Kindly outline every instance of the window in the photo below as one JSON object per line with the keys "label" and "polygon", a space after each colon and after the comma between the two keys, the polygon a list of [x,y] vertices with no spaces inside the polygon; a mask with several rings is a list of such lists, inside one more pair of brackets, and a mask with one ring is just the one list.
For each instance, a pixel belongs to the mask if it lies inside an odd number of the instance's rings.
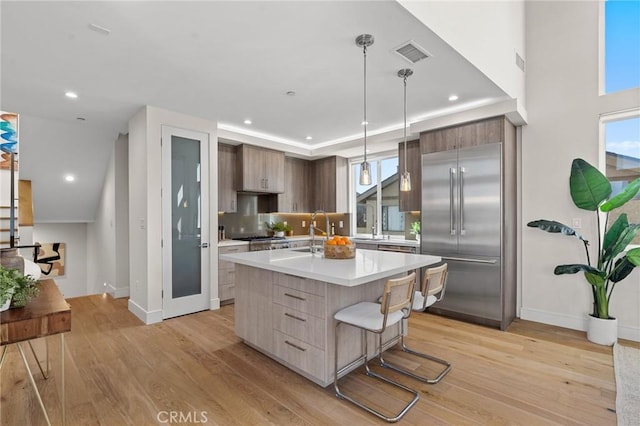
{"label": "window", "polygon": [[377,234],[404,235],[404,213],[399,211],[398,162],[398,157],[391,157],[370,160],[371,168],[372,184],[368,186],[359,185],[360,169],[360,162],[352,162],[352,167],[355,184],[356,213],[355,222],[356,233],[361,234]]}
{"label": "window", "polygon": [[[614,116],[608,121],[604,121],[604,129],[606,160],[606,175],[612,183],[612,197],[620,192],[624,186],[640,176],[640,111],[636,111],[631,117],[621,118]],[[640,193],[635,198],[626,203],[623,207],[613,210],[610,215],[609,224],[613,223],[621,213],[627,213],[629,223],[640,223]],[[637,235],[631,244],[640,244],[640,235]]]}
{"label": "window", "polygon": [[640,0],[606,0],[604,8],[605,19],[604,38],[604,75],[605,93],[611,93],[623,90],[640,87]]}

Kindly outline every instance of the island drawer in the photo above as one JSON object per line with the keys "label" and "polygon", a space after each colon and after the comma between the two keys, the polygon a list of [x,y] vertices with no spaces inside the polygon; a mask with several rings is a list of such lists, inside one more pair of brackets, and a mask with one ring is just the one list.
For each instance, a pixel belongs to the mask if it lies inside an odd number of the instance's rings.
{"label": "island drawer", "polygon": [[301,312],[313,315],[320,318],[325,318],[325,298],[314,294],[308,293],[291,288],[278,285],[273,285],[273,302],[277,304],[297,310]]}
{"label": "island drawer", "polygon": [[324,367],[326,362],[323,362],[325,354],[323,350],[317,348],[310,344],[278,331],[274,330],[274,338],[273,345],[275,355],[291,365],[314,377],[324,380],[325,372]]}
{"label": "island drawer", "polygon": [[316,280],[304,278],[282,273],[274,273],[273,278],[273,284],[279,285],[324,297],[325,295],[325,283],[316,281]]}
{"label": "island drawer", "polygon": [[278,330],[288,335],[310,344],[320,349],[324,349],[325,343],[325,331],[326,325],[324,320],[297,310],[276,304],[273,304],[273,327]]}
{"label": "island drawer", "polygon": [[219,288],[219,297],[221,301],[229,300],[235,298],[235,287],[234,283],[229,285],[220,285]]}

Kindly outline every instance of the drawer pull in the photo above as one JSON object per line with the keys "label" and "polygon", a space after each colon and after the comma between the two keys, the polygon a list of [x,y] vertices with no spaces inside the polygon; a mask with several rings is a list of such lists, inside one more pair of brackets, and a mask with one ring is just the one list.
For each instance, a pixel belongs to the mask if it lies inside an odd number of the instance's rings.
{"label": "drawer pull", "polygon": [[295,319],[299,321],[306,322],[306,319],[304,318],[299,317],[286,312],[285,311],[284,315],[291,318]]}
{"label": "drawer pull", "polygon": [[[293,277],[299,280],[306,280],[306,278],[297,276],[295,275],[284,273],[284,275],[288,276]],[[291,246],[294,247],[298,247],[296,246]]]}
{"label": "drawer pull", "polygon": [[301,301],[306,301],[306,298],[305,298],[298,296],[287,293],[284,293],[284,295]]}
{"label": "drawer pull", "polygon": [[295,344],[288,341],[288,340],[284,340],[286,341],[284,342],[290,346],[294,347],[294,348],[304,352],[308,349],[299,346]]}

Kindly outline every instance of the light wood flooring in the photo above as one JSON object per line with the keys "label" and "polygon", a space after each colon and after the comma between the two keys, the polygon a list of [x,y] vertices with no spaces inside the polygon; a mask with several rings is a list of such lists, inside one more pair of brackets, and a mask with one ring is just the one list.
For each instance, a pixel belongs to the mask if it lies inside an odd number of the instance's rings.
{"label": "light wood flooring", "polygon": [[[384,424],[348,402],[336,399],[332,387],[323,389],[240,342],[233,332],[233,304],[218,310],[189,315],[146,326],[127,310],[127,300],[98,295],[72,299],[72,332],[66,335],[66,371],[67,425],[139,425],[168,424],[171,412],[186,424],[250,425],[254,424],[343,425]],[[420,401],[400,422],[405,425],[521,424],[615,425],[615,386],[611,349],[586,342],[584,333],[518,320],[505,332],[460,322],[428,314],[414,314],[410,321],[410,345],[452,362],[453,369],[438,386],[423,384],[385,370],[383,372],[420,391]],[[41,425],[45,423],[16,348],[11,347],[0,375],[0,424],[5,425]],[[386,401],[392,409],[398,407],[400,395],[361,373],[360,369],[341,380],[342,390],[364,398],[375,404]],[[39,373],[34,373],[53,423],[60,424],[59,391],[59,337],[50,338],[52,377],[45,381]],[[408,360],[407,365],[421,372],[433,371],[432,366],[415,364]],[[387,358],[405,358],[407,354],[390,354]],[[33,371],[38,370],[29,353]],[[45,347],[40,340],[36,349],[41,350]]]}

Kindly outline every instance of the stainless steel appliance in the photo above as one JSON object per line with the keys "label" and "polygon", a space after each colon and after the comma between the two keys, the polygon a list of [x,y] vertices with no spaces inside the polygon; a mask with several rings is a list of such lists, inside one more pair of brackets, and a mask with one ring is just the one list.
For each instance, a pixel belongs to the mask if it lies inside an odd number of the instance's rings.
{"label": "stainless steel appliance", "polygon": [[430,311],[441,314],[505,329],[515,316],[515,265],[507,265],[504,256],[505,246],[503,238],[505,222],[504,199],[503,152],[502,142],[422,155],[422,228],[421,253],[441,256],[444,262],[450,264],[446,294],[443,300],[432,307]]}
{"label": "stainless steel appliance", "polygon": [[244,237],[233,238],[233,240],[245,241],[249,241],[249,251],[255,251],[272,250],[290,248],[290,242],[286,238],[282,237],[254,236],[250,236]]}

